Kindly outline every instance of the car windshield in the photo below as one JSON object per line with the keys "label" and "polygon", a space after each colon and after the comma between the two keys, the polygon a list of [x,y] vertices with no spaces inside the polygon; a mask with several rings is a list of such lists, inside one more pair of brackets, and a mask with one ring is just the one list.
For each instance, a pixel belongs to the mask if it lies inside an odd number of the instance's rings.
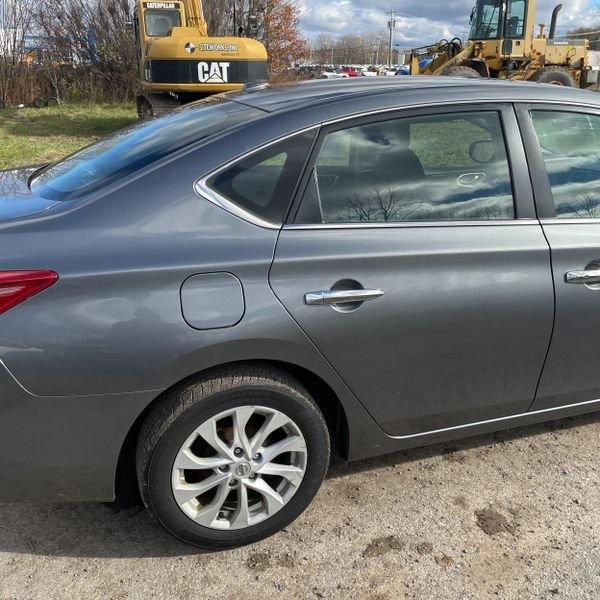
{"label": "car windshield", "polygon": [[469,39],[474,40],[496,39],[500,37],[501,33],[503,18],[503,0],[479,0],[473,10],[471,28]]}
{"label": "car windshield", "polygon": [[93,192],[162,158],[189,145],[236,126],[264,116],[262,111],[222,98],[213,98],[197,103],[191,104],[162,117],[135,124],[87,147],[62,161],[43,170],[31,180],[31,191],[40,197],[57,201],[72,200]]}

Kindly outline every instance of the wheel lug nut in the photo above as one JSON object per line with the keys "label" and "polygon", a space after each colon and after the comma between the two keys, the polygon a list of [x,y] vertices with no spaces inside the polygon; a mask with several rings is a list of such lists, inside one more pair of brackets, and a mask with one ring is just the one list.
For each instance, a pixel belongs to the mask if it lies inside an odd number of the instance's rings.
{"label": "wheel lug nut", "polygon": [[251,474],[249,477],[249,479],[254,480],[257,478],[256,474]]}
{"label": "wheel lug nut", "polygon": [[233,480],[229,482],[229,486],[231,487],[235,487],[237,485],[237,481],[235,480]]}
{"label": "wheel lug nut", "polygon": [[260,453],[256,453],[253,457],[253,460],[256,461],[260,461],[262,459],[262,455]]}
{"label": "wheel lug nut", "polygon": [[243,449],[238,447],[234,449],[234,455],[237,456],[241,456],[243,453]]}
{"label": "wheel lug nut", "polygon": [[220,466],[219,469],[222,472],[228,472],[229,470],[229,466],[227,465],[222,465],[224,466]]}

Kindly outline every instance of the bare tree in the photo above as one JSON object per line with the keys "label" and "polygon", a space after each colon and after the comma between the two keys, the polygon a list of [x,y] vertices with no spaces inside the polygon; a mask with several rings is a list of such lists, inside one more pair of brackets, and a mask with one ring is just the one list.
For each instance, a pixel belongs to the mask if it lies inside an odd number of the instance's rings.
{"label": "bare tree", "polygon": [[27,94],[27,89],[31,79],[29,75],[29,58],[26,46],[26,37],[31,27],[33,11],[34,0],[0,0],[0,101],[5,104],[9,102],[18,100],[19,96]]}
{"label": "bare tree", "polygon": [[59,70],[65,76],[72,96],[82,96],[88,99],[128,100],[132,97],[137,77],[134,39],[126,24],[132,10],[128,0],[38,0],[37,26],[46,40],[48,51],[44,53],[45,72],[53,78],[53,85],[58,88]]}

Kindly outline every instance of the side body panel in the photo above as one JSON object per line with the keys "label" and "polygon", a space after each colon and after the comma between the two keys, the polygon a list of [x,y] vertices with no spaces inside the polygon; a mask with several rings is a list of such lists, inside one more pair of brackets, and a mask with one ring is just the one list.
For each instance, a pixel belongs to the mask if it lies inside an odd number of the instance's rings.
{"label": "side body panel", "polygon": [[[322,229],[283,229],[271,274],[271,285],[281,301],[387,433],[399,437],[527,411],[532,402],[550,338],[553,315],[553,295],[547,244],[538,223],[519,222],[507,225]],[[351,312],[341,312],[327,306],[307,306],[303,297],[308,291],[327,290],[341,280],[356,280],[366,289],[382,289],[386,295]]]}
{"label": "side body panel", "polygon": [[575,270],[584,270],[591,262],[600,261],[600,222],[576,223],[547,221],[544,225],[544,230],[552,251],[556,298],[556,319],[552,343],[533,410],[557,407],[600,399],[600,289],[583,285],[568,284],[565,280],[566,273]]}
{"label": "side body panel", "polygon": [[[589,202],[589,212],[581,210],[581,218],[557,218],[554,196],[544,159],[553,160],[552,151],[543,156],[530,115],[531,110],[547,110],[568,113],[600,115],[600,109],[575,105],[539,104],[518,105],[517,112],[531,170],[537,208],[551,251],[556,303],[555,325],[551,344],[533,410],[540,410],[600,400],[600,379],[598,367],[600,363],[600,291],[597,286],[567,283],[566,273],[591,268],[600,261],[600,221],[597,217],[595,202],[596,185],[592,179],[572,179],[567,175],[557,182],[563,201],[568,198],[576,205],[585,196],[586,185],[591,186],[592,193]],[[563,167],[572,163],[563,163]]]}

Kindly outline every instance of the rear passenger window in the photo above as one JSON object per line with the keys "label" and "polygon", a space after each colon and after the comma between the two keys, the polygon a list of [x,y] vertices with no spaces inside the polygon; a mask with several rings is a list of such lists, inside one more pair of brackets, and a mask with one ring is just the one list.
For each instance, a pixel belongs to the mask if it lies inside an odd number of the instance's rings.
{"label": "rear passenger window", "polygon": [[208,181],[208,186],[247,211],[267,221],[278,224],[283,222],[314,138],[315,132],[308,132],[272,145],[241,160]]}
{"label": "rear passenger window", "polygon": [[532,117],[551,185],[556,211],[559,218],[575,219],[580,218],[600,218],[600,117],[581,113],[546,111],[533,111]]}
{"label": "rear passenger window", "polygon": [[461,113],[398,119],[357,126],[329,134],[322,145],[313,176],[296,221],[328,223],[489,220],[514,219],[515,215],[511,180],[506,148],[499,113],[489,112]]}

